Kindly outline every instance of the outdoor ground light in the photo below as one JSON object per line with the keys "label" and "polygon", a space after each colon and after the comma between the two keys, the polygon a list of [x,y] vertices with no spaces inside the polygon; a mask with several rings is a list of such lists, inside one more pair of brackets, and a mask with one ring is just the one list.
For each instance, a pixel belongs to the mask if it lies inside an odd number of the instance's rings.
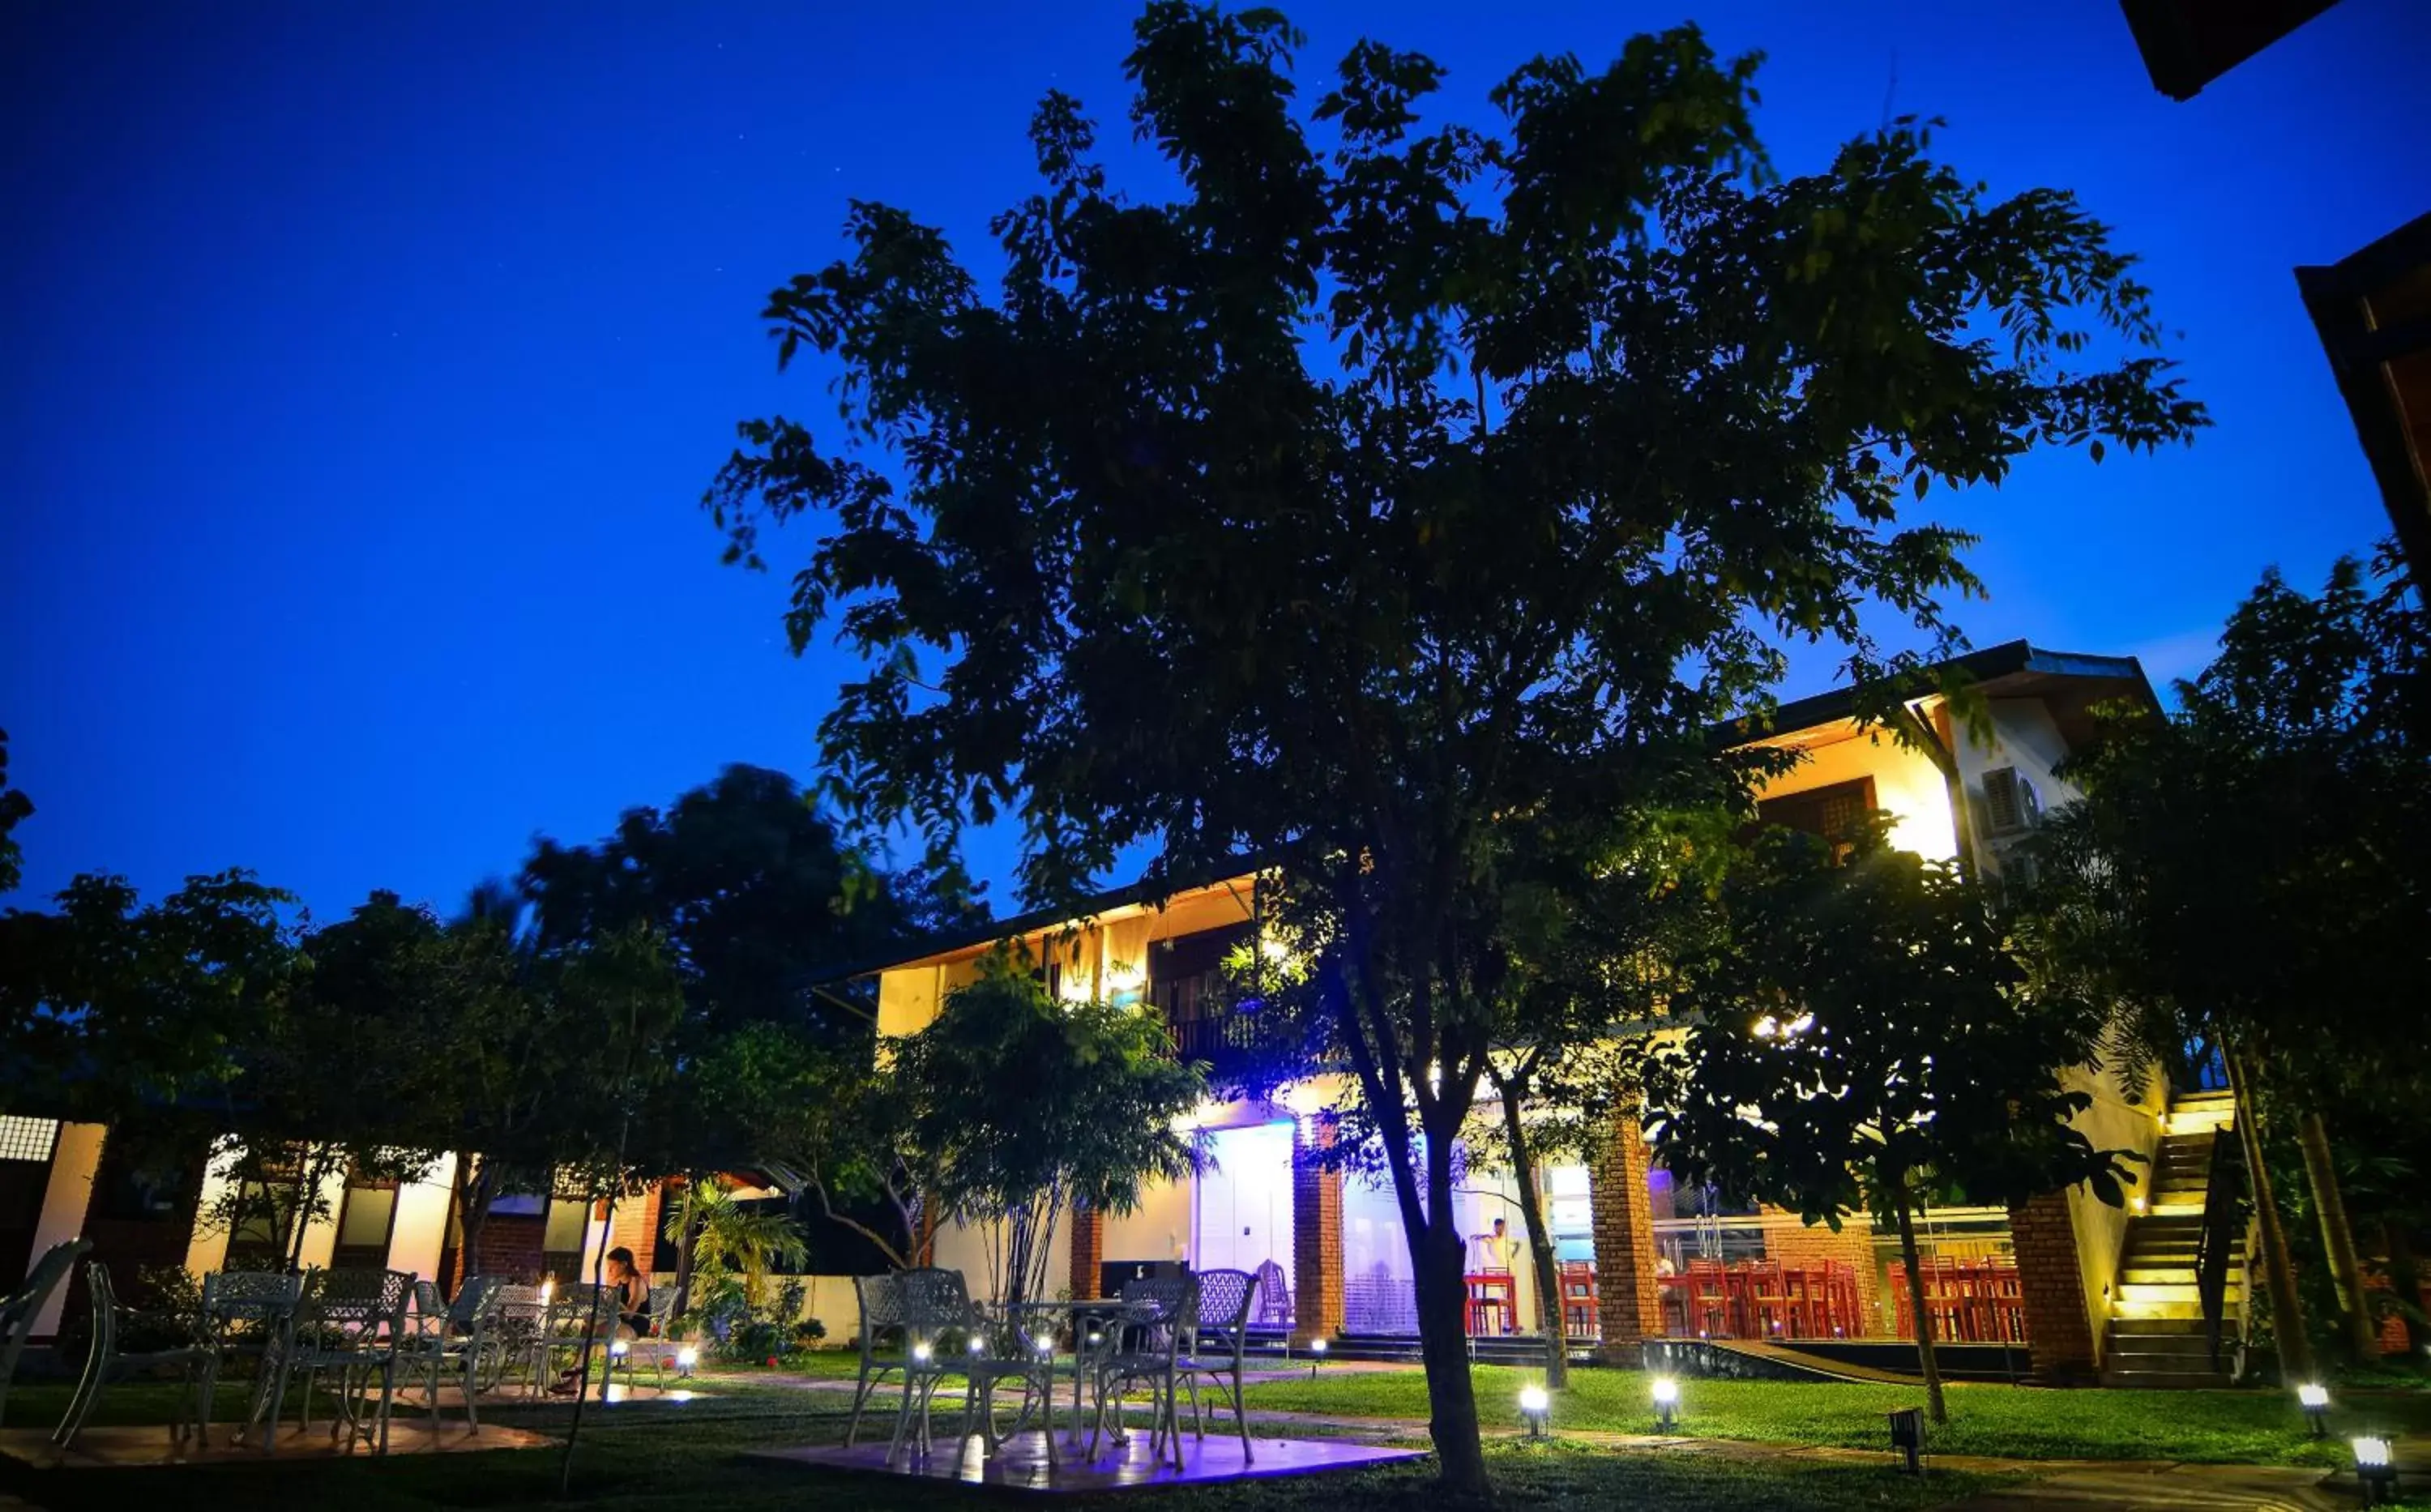
{"label": "outdoor ground light", "polygon": [[1548,1436],[1550,1420],[1550,1395],[1543,1386],[1533,1384],[1522,1387],[1519,1396],[1519,1409],[1531,1438],[1541,1438]]}
{"label": "outdoor ground light", "polygon": [[696,1348],[690,1345],[679,1347],[676,1354],[676,1364],[679,1379],[690,1379],[697,1363],[697,1352]]}
{"label": "outdoor ground light", "polygon": [[911,1353],[914,1362],[925,1365],[930,1362],[932,1356],[932,1351],[930,1345],[924,1342],[914,1344]]}
{"label": "outdoor ground light", "polygon": [[2357,1478],[2364,1487],[2367,1504],[2377,1504],[2394,1498],[2397,1486],[2397,1471],[2390,1440],[2375,1436],[2356,1436],[2351,1442]]}
{"label": "outdoor ground light", "polygon": [[1924,1424],[1921,1408],[1908,1407],[1891,1411],[1887,1414],[1891,1445],[1894,1452],[1903,1454],[1904,1459],[1903,1470],[1910,1473],[1921,1473],[1921,1458],[1924,1447]]}
{"label": "outdoor ground light", "polygon": [[1658,1427],[1665,1432],[1671,1431],[1675,1426],[1680,1395],[1679,1382],[1669,1377],[1657,1377],[1651,1383],[1651,1391]]}
{"label": "outdoor ground light", "polygon": [[1328,1341],[1321,1336],[1313,1340],[1310,1345],[1311,1355],[1310,1368],[1311,1380],[1315,1379],[1319,1366],[1324,1359],[1328,1349]]}
{"label": "outdoor ground light", "polygon": [[629,1342],[620,1338],[611,1341],[609,1352],[612,1362],[623,1362],[629,1355]]}
{"label": "outdoor ground light", "polygon": [[2325,1436],[2325,1416],[2329,1402],[2329,1393],[2324,1386],[2308,1383],[2299,1386],[2297,1392],[2298,1401],[2309,1423],[2311,1436],[2318,1438]]}

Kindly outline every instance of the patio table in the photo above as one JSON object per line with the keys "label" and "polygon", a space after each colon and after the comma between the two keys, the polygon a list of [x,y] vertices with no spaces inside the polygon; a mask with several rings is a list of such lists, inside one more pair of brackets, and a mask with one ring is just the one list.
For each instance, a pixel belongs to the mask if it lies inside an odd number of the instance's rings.
{"label": "patio table", "polygon": [[[1063,1319],[1072,1336],[1073,1386],[1071,1423],[1066,1431],[1066,1442],[1077,1441],[1081,1434],[1082,1410],[1081,1388],[1087,1373],[1084,1368],[1092,1355],[1092,1329],[1100,1341],[1097,1349],[1111,1349],[1113,1342],[1109,1322],[1118,1322],[1127,1305],[1121,1299],[1094,1298],[1029,1302],[1009,1306],[1008,1313]],[[1050,1393],[1048,1417],[1042,1427],[1052,1432]],[[1031,1330],[1015,1323],[1026,1336]],[[1115,1433],[1120,1442],[1121,1428],[1117,1423]]]}

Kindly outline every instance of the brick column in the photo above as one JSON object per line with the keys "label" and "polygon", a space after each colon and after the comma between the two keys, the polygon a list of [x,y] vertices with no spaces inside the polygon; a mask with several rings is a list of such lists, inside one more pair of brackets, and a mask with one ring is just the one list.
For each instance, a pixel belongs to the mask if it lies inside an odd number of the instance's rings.
{"label": "brick column", "polygon": [[1650,1158],[1639,1131],[1636,1106],[1633,1103],[1618,1111],[1609,1136],[1597,1147],[1590,1162],[1590,1199],[1601,1336],[1600,1355],[1606,1364],[1634,1368],[1643,1365],[1645,1340],[1662,1336],[1662,1320],[1648,1179]]}
{"label": "brick column", "polygon": [[2096,1369],[2096,1351],[2066,1192],[2043,1194],[2010,1209],[2010,1224],[2019,1269],[2027,1336],[2036,1377],[2047,1381],[2087,1377]]}
{"label": "brick column", "polygon": [[619,1199],[614,1209],[608,1242],[610,1250],[620,1247],[632,1251],[638,1270],[646,1277],[652,1273],[662,1216],[663,1184],[652,1182],[637,1193],[628,1193]]}
{"label": "brick column", "polygon": [[1333,1145],[1336,1126],[1331,1117],[1296,1119],[1293,1165],[1294,1343],[1302,1344],[1339,1334],[1344,1324],[1343,1253],[1343,1174],[1323,1163],[1318,1152]]}
{"label": "brick column", "polygon": [[1812,1266],[1836,1261],[1851,1266],[1855,1273],[1864,1325],[1853,1336],[1889,1336],[1898,1331],[1886,1311],[1881,1267],[1877,1264],[1870,1221],[1863,1216],[1850,1218],[1836,1234],[1826,1224],[1802,1225],[1785,1210],[1768,1205],[1760,1209],[1767,1220],[1765,1234],[1768,1257],[1786,1263]]}
{"label": "brick column", "polygon": [[1099,1295],[1105,1228],[1104,1213],[1082,1202],[1076,1202],[1072,1213],[1067,1280],[1070,1295],[1075,1298],[1091,1298]]}

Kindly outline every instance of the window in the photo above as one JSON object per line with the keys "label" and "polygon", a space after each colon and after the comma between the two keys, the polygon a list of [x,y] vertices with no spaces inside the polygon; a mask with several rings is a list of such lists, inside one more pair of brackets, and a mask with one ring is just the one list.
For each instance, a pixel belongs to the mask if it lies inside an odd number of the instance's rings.
{"label": "window", "polygon": [[580,1199],[556,1198],[548,1203],[543,1236],[543,1271],[567,1281],[583,1275],[583,1251],[590,1203]]}
{"label": "window", "polygon": [[1760,821],[1814,834],[1831,844],[1836,860],[1850,855],[1876,810],[1874,784],[1870,778],[1860,779],[1760,800]]}
{"label": "window", "polygon": [[58,1120],[0,1115],[0,1161],[36,1162],[47,1165],[53,1155],[59,1126]]}
{"label": "window", "polygon": [[358,1174],[351,1177],[343,1201],[332,1263],[334,1267],[371,1268],[386,1267],[394,1222],[399,1184],[393,1178],[371,1178]]}

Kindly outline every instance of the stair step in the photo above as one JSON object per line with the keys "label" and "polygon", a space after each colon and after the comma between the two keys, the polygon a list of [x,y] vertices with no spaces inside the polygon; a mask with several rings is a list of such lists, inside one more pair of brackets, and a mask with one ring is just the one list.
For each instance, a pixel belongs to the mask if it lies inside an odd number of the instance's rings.
{"label": "stair step", "polygon": [[2109,1325],[2110,1336],[2116,1339],[2160,1339],[2202,1335],[2206,1327],[2200,1316],[2183,1319],[2166,1318],[2129,1319],[2114,1317]]}
{"label": "stair step", "polygon": [[2207,1330],[2199,1329],[2186,1333],[2167,1335],[2124,1335],[2114,1333],[2110,1336],[2108,1357],[2124,1367],[2133,1360],[2156,1368],[2155,1362],[2183,1360],[2191,1357],[2205,1362],[2202,1368],[2208,1369],[2209,1337]]}
{"label": "stair step", "polygon": [[2104,1369],[2102,1383],[2108,1387],[2134,1389],[2221,1389],[2233,1385],[2226,1372],[2172,1372]]}
{"label": "stair step", "polygon": [[2195,1285],[2199,1283],[2196,1271],[2192,1265],[2179,1266],[2137,1264],[2132,1261],[2119,1272],[2119,1279],[2122,1284],[2138,1285]]}

